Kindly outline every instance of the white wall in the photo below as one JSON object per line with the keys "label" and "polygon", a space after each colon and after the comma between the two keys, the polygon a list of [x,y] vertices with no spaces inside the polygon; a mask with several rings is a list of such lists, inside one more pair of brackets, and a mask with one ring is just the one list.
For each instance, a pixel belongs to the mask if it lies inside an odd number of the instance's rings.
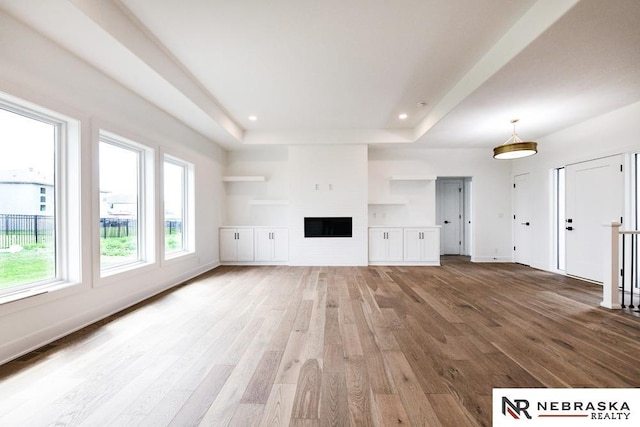
{"label": "white wall", "polygon": [[[439,149],[417,148],[373,148],[369,150],[370,189],[371,197],[395,196],[408,198],[411,204],[407,206],[372,206],[372,211],[377,212],[376,219],[369,213],[370,219],[390,225],[426,225],[435,223],[435,185],[414,183],[412,187],[402,187],[402,183],[388,183],[388,177],[392,175],[430,175],[440,177],[470,177],[473,183],[471,212],[472,230],[472,260],[477,262],[508,261],[512,260],[511,235],[511,194],[510,190],[511,164],[493,159],[491,150],[483,149]],[[419,191],[424,193],[422,200],[418,198]]]}
{"label": "white wall", "polygon": [[[539,154],[531,157],[514,161],[512,176],[530,172],[530,186],[534,209],[531,220],[534,239],[531,266],[542,269],[553,271],[555,267],[553,248],[554,244],[553,219],[553,202],[552,173],[553,169],[571,164],[613,155],[640,151],[640,102],[586,121],[548,136],[538,139]],[[602,251],[600,247],[591,250]]]}
{"label": "white wall", "polygon": [[[368,256],[367,234],[367,148],[363,145],[344,145],[306,146],[273,146],[252,148],[228,153],[224,175],[237,176],[265,176],[265,182],[228,182],[224,184],[226,212],[225,225],[285,226],[289,228],[290,254],[289,264],[294,265],[366,265]],[[353,218],[353,238],[322,238],[304,239],[304,216],[347,216]],[[251,205],[254,200],[268,200],[287,201],[289,204],[263,205]]]}
{"label": "white wall", "polygon": [[[390,177],[394,175],[426,175],[423,162],[410,160],[404,161],[391,161],[375,159],[369,159],[369,201],[373,202],[369,207],[369,224],[376,226],[416,226],[435,225],[436,220],[435,199],[436,201],[435,181],[391,181]],[[388,201],[399,201],[403,204],[384,204]]]}
{"label": "white wall", "polygon": [[[81,275],[78,285],[43,295],[0,305],[0,363],[8,360],[161,291],[218,264],[217,230],[222,210],[222,192],[221,173],[225,155],[217,146],[45,38],[0,11],[0,55],[2,62],[0,69],[0,91],[28,101],[79,120],[81,125],[81,170],[80,181]],[[165,262],[158,261],[141,271],[126,274],[111,284],[95,287],[94,277],[99,261],[98,242],[93,239],[99,205],[95,182],[95,148],[98,123],[107,130],[178,156],[195,165],[196,208],[196,252],[194,256]],[[157,248],[158,259],[162,252]]]}
{"label": "white wall", "polygon": [[284,201],[289,199],[289,179],[288,150],[286,146],[272,146],[229,152],[227,156],[227,161],[224,174],[235,176],[263,176],[267,179],[263,182],[228,182],[224,184],[226,214],[224,218],[224,225],[235,226],[245,225],[254,226],[288,226],[289,222],[288,215],[289,209],[288,205],[253,205],[250,201],[261,200],[271,200]]}
{"label": "white wall", "polygon": [[[289,170],[290,226],[289,236],[290,242],[290,265],[368,265],[367,198],[367,147],[363,145],[327,145],[325,146],[293,146],[289,148]],[[304,217],[324,217],[352,217],[353,225],[353,238],[304,238]]]}
{"label": "white wall", "polygon": [[[403,147],[381,148],[366,148],[341,145],[319,147],[311,146],[294,146],[286,153],[278,146],[229,153],[225,175],[265,175],[268,181],[255,183],[225,183],[227,203],[226,225],[289,225],[291,232],[291,265],[321,264],[350,265],[365,265],[369,253],[365,239],[357,238],[355,246],[345,254],[341,248],[339,257],[326,258],[328,249],[317,245],[326,245],[331,239],[316,240],[303,238],[302,220],[304,216],[357,216],[364,211],[365,225],[420,226],[435,224],[435,181],[389,181],[391,175],[429,175],[441,177],[471,177],[473,181],[471,211],[472,233],[470,237],[472,260],[477,262],[512,261],[511,220],[511,163],[494,160],[490,149],[435,149]],[[263,198],[289,199],[289,209],[285,206],[249,206],[248,200]],[[371,200],[387,200],[391,198],[407,200],[404,205],[368,205]],[[354,220],[354,233],[361,233],[362,222]],[[353,188],[340,195],[343,181]],[[328,189],[328,183],[334,183],[334,191]],[[315,183],[320,184],[320,190],[315,190]]]}

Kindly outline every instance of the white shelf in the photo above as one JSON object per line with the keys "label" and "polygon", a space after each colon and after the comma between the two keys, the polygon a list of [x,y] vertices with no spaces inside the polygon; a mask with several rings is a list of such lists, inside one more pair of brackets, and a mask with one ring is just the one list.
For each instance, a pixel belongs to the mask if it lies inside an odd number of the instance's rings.
{"label": "white shelf", "polygon": [[426,175],[394,175],[390,177],[391,182],[392,181],[433,181],[437,179],[437,177],[436,176]]}
{"label": "white shelf", "polygon": [[272,206],[281,205],[286,205],[290,204],[288,200],[278,200],[258,199],[256,200],[251,200],[249,201],[249,205],[257,206],[261,206],[274,205]]}
{"label": "white shelf", "polygon": [[408,200],[404,199],[392,198],[394,199],[389,199],[371,200],[367,203],[370,205],[404,205],[408,204]]}
{"label": "white shelf", "polygon": [[222,179],[223,182],[262,182],[266,181],[266,177],[264,176],[223,176]]}

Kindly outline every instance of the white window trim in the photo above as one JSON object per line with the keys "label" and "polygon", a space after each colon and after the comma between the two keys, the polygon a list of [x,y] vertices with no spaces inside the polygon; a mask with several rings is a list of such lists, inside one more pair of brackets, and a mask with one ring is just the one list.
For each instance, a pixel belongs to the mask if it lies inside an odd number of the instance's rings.
{"label": "white window trim", "polygon": [[[161,254],[160,257],[163,263],[169,262],[187,257],[195,257],[195,167],[193,163],[186,161],[182,156],[178,156],[168,153],[164,148],[161,152],[160,161],[162,165],[161,170],[161,184],[159,209],[162,220],[160,221],[159,234],[161,242],[159,246]],[[185,171],[184,181],[183,220],[182,228],[183,240],[183,249],[178,251],[167,253],[165,248],[164,193],[164,164],[166,161],[175,165],[183,167]]]}
{"label": "white window trim", "polygon": [[93,224],[99,224],[100,217],[99,200],[100,196],[99,179],[99,144],[103,142],[139,153],[138,223],[137,225],[139,257],[136,261],[108,268],[102,269],[100,259],[100,226],[94,226],[96,262],[94,264],[95,275],[94,280],[95,287],[119,282],[128,276],[135,276],[144,272],[156,263],[155,240],[155,211],[154,207],[155,181],[155,166],[154,162],[155,152],[153,148],[120,135],[100,128],[97,133],[95,148],[96,158],[94,163],[97,167],[96,175],[95,196],[97,207],[94,217]]}
{"label": "white window trim", "polygon": [[[551,201],[550,205],[551,209],[550,230],[552,234],[550,241],[552,245],[550,252],[549,270],[559,274],[565,274],[565,270],[559,268],[560,258],[565,256],[564,251],[559,251],[559,241],[561,233],[564,233],[564,226],[559,223],[564,224],[564,219],[560,219],[560,204],[566,204],[565,197],[560,197],[561,193],[559,187],[560,170],[563,170],[562,174],[565,174],[565,166],[559,166],[550,170],[550,189]],[[563,186],[562,195],[564,195],[564,184]],[[563,258],[562,263],[566,261]]]}
{"label": "white window trim", "polygon": [[80,143],[80,121],[38,105],[4,93],[0,92],[0,107],[8,111],[55,126],[54,173],[54,197],[56,246],[55,251],[56,276],[52,279],[34,282],[10,288],[0,293],[0,305],[46,294],[80,284],[82,259],[81,240],[81,214]]}

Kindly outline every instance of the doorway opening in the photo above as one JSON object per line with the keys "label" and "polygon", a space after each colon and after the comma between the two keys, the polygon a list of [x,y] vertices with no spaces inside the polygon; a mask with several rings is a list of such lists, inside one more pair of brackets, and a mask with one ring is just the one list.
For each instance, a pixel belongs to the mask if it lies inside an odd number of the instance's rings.
{"label": "doorway opening", "polygon": [[436,183],[436,224],[441,226],[440,255],[457,255],[472,256],[472,214],[471,207],[472,177],[438,177]]}

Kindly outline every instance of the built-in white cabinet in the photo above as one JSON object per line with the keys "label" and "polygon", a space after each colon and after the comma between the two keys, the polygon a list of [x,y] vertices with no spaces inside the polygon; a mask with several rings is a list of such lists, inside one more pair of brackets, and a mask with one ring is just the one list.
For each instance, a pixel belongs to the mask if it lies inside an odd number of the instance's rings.
{"label": "built-in white cabinet", "polygon": [[438,228],[404,228],[404,262],[432,262],[439,263],[440,251],[440,237]]}
{"label": "built-in white cabinet", "polygon": [[402,228],[369,228],[369,262],[398,262],[403,260],[403,239]]}
{"label": "built-in white cabinet", "polygon": [[255,262],[282,262],[288,260],[288,229],[284,228],[255,228]]}
{"label": "built-in white cabinet", "polygon": [[221,262],[239,262],[254,261],[254,228],[225,228],[219,229],[220,255]]}
{"label": "built-in white cabinet", "polygon": [[427,227],[369,227],[369,263],[373,265],[440,265],[440,226],[431,226]]}
{"label": "built-in white cabinet", "polygon": [[289,246],[288,231],[287,227],[257,227],[247,226],[245,227],[220,227],[219,232],[220,258],[221,263],[236,264],[270,264],[275,263],[279,264],[288,262],[288,250]]}

